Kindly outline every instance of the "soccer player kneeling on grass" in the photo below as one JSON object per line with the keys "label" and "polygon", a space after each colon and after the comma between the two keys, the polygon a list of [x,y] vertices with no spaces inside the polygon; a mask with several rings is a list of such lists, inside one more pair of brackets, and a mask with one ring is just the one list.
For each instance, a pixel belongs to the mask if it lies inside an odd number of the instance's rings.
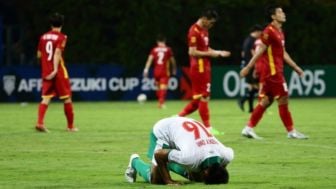
{"label": "soccer player kneeling on grass", "polygon": [[206,184],[226,184],[229,180],[229,176],[226,166],[233,160],[234,154],[232,149],[223,145],[208,131],[204,125],[197,121],[186,117],[171,117],[160,120],[156,123],[153,128],[150,139],[150,145],[147,156],[153,160],[151,165],[142,161],[138,154],[132,154],[127,168],[125,172],[125,177],[128,182],[135,182],[136,180],[137,173],[147,182],[154,184],[181,184],[179,182],[172,180],[169,171],[172,171],[192,181],[199,182],[203,182]]}

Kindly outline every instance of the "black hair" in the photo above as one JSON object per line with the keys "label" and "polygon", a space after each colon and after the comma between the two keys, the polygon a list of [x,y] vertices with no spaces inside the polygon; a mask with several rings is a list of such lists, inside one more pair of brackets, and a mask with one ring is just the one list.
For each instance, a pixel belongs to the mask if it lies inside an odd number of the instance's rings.
{"label": "black hair", "polygon": [[212,8],[208,8],[206,9],[202,12],[201,17],[205,17],[210,20],[211,19],[213,19],[218,20],[219,16],[216,10]]}
{"label": "black hair", "polygon": [[272,5],[268,5],[265,10],[266,19],[270,22],[273,21],[272,16],[273,15],[275,14],[277,8],[282,8],[282,6],[275,4],[270,4]]}
{"label": "black hair", "polygon": [[51,14],[49,18],[49,23],[50,21],[51,26],[56,27],[61,27],[63,25],[64,21],[64,15],[61,14],[57,12],[52,14]]}
{"label": "black hair", "polygon": [[204,174],[204,183],[207,184],[227,184],[229,180],[229,174],[226,168],[222,166],[218,163],[214,163],[216,164],[212,164],[210,167],[206,168],[208,169],[208,173],[206,174]]}
{"label": "black hair", "polygon": [[156,38],[157,41],[164,42],[166,41],[166,37],[162,34],[158,34]]}
{"label": "black hair", "polygon": [[250,32],[261,31],[263,30],[263,27],[261,25],[257,24],[256,24],[250,28]]}

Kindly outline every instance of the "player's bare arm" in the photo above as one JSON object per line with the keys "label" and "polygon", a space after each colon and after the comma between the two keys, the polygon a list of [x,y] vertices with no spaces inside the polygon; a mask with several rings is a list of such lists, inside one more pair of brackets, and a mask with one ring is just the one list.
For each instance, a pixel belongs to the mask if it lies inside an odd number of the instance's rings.
{"label": "player's bare arm", "polygon": [[230,56],[231,53],[228,51],[224,51],[214,50],[210,48],[209,49],[208,51],[200,51],[195,48],[197,47],[189,47],[189,54],[190,56],[199,57],[209,57],[216,58],[221,56],[222,57],[226,57]]}
{"label": "player's bare arm", "polygon": [[218,56],[223,57],[228,57],[232,54],[231,53],[230,51],[222,50],[215,50],[211,48],[209,48],[209,51],[215,51],[213,52],[218,54]]}
{"label": "player's bare arm", "polygon": [[45,79],[49,80],[53,79],[56,75],[58,70],[58,66],[60,62],[62,57],[62,53],[60,48],[56,48],[55,50],[53,62],[53,70],[48,76],[47,75]]}
{"label": "player's bare arm", "polygon": [[146,62],[145,67],[143,71],[143,77],[147,78],[148,76],[149,69],[153,61],[153,56],[151,55],[149,55]]}
{"label": "player's bare arm", "polygon": [[290,56],[287,52],[288,51],[284,50],[284,59],[287,64],[295,70],[295,71],[301,78],[304,74],[303,70],[300,68]]}
{"label": "player's bare arm", "polygon": [[247,65],[240,71],[240,75],[241,77],[245,77],[254,66],[256,62],[256,61],[264,52],[267,48],[267,47],[264,43],[260,44],[260,48],[258,48],[256,52],[251,59]]}
{"label": "player's bare arm", "polygon": [[172,75],[176,75],[177,71],[176,62],[175,58],[172,56],[170,59],[170,63],[172,70]]}
{"label": "player's bare arm", "polygon": [[38,49],[37,54],[37,59],[40,59],[42,55],[40,51]]}
{"label": "player's bare arm", "polygon": [[171,176],[167,168],[168,159],[168,155],[170,150],[164,149],[160,149],[156,151],[154,155],[155,159],[156,160],[158,165],[157,166],[159,170],[161,176],[165,184],[180,184],[177,182],[172,180]]}

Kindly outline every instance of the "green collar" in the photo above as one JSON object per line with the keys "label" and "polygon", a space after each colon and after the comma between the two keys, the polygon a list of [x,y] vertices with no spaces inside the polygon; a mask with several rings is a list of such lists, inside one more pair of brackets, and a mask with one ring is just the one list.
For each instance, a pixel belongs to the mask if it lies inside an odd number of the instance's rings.
{"label": "green collar", "polygon": [[210,157],[204,160],[201,164],[201,168],[204,169],[210,166],[211,165],[216,164],[214,163],[218,163],[221,164],[222,160],[223,159],[218,156],[212,156],[214,157]]}

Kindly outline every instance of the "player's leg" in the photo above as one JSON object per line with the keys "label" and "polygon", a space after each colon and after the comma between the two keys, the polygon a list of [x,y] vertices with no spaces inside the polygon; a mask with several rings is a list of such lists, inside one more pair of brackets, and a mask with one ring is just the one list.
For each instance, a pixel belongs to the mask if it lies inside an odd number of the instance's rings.
{"label": "player's leg", "polygon": [[167,91],[168,79],[167,77],[162,77],[161,79],[160,77],[159,88],[159,108],[165,108],[165,103]]}
{"label": "player's leg", "polygon": [[45,132],[49,132],[47,128],[46,128],[44,124],[44,119],[48,108],[49,102],[50,104],[51,97],[42,97],[42,101],[40,103],[38,107],[38,114],[36,127],[35,127],[37,131]]}
{"label": "player's leg", "polygon": [[74,125],[74,114],[73,105],[71,97],[69,97],[64,99],[64,112],[67,122],[67,130],[70,131],[78,131],[78,127],[77,129]]}
{"label": "player's leg", "polygon": [[252,113],[254,108],[254,102],[253,104],[255,97],[255,95],[258,91],[256,84],[252,84],[251,86],[251,90],[249,90],[248,95],[248,101],[249,109],[249,113]]}
{"label": "player's leg", "polygon": [[279,114],[282,121],[288,133],[289,132],[293,130],[293,122],[291,114],[288,108],[288,96],[282,96],[277,99],[278,105]]}
{"label": "player's leg", "polygon": [[261,119],[266,109],[269,105],[271,101],[270,98],[272,97],[269,97],[265,95],[266,96],[261,97],[258,104],[254,109],[247,124],[243,130],[242,131],[242,135],[249,138],[260,139],[262,139],[254,132],[253,128],[257,126],[258,123]]}
{"label": "player's leg", "polygon": [[[210,72],[203,72],[205,73],[200,73],[195,77],[198,77],[194,80],[193,84],[194,90],[193,88],[194,92],[195,93],[197,98],[200,98],[198,109],[198,111],[204,125],[205,125],[209,130],[211,126],[210,123],[210,113],[208,105],[208,103],[210,99],[211,77]],[[195,96],[194,94],[194,98],[195,98]]]}
{"label": "player's leg", "polygon": [[252,88],[251,84],[247,83],[248,87],[248,90],[246,94],[245,92],[245,95],[238,99],[238,104],[239,108],[243,111],[245,111],[244,104],[246,101],[247,100],[249,99],[249,95]]}
{"label": "player's leg", "polygon": [[44,124],[44,120],[48,107],[49,104],[52,98],[55,94],[54,87],[55,87],[52,81],[47,80],[43,80],[42,83],[42,99],[38,107],[38,111],[37,122],[35,129],[38,131],[43,132],[49,132],[45,126]]}
{"label": "player's leg", "polygon": [[64,104],[64,112],[67,122],[67,130],[71,132],[74,131],[78,131],[78,130],[74,125],[74,112],[73,103],[71,97],[72,93],[71,91],[70,82],[68,78],[58,78],[56,82],[56,88],[60,99],[63,100]]}
{"label": "player's leg", "polygon": [[132,154],[130,158],[130,161],[128,166],[125,172],[125,178],[127,181],[131,183],[136,181],[137,172],[146,182],[150,182],[151,166],[152,165],[141,160],[138,154]]}
{"label": "player's leg", "polygon": [[211,127],[210,122],[210,113],[208,105],[209,99],[209,97],[201,97],[200,101],[199,102],[199,109],[198,107],[199,114],[201,118],[204,125],[208,128],[210,128]]}
{"label": "player's leg", "polygon": [[200,100],[199,98],[197,99],[192,99],[183,109],[180,113],[177,114],[180,116],[185,116],[190,114],[197,110],[199,106],[199,102]]}
{"label": "player's leg", "polygon": [[287,134],[288,138],[301,139],[307,139],[308,137],[301,133],[295,130],[292,117],[288,107],[288,96],[281,96],[281,97],[277,99],[278,103],[278,108],[280,117],[287,131]]}

